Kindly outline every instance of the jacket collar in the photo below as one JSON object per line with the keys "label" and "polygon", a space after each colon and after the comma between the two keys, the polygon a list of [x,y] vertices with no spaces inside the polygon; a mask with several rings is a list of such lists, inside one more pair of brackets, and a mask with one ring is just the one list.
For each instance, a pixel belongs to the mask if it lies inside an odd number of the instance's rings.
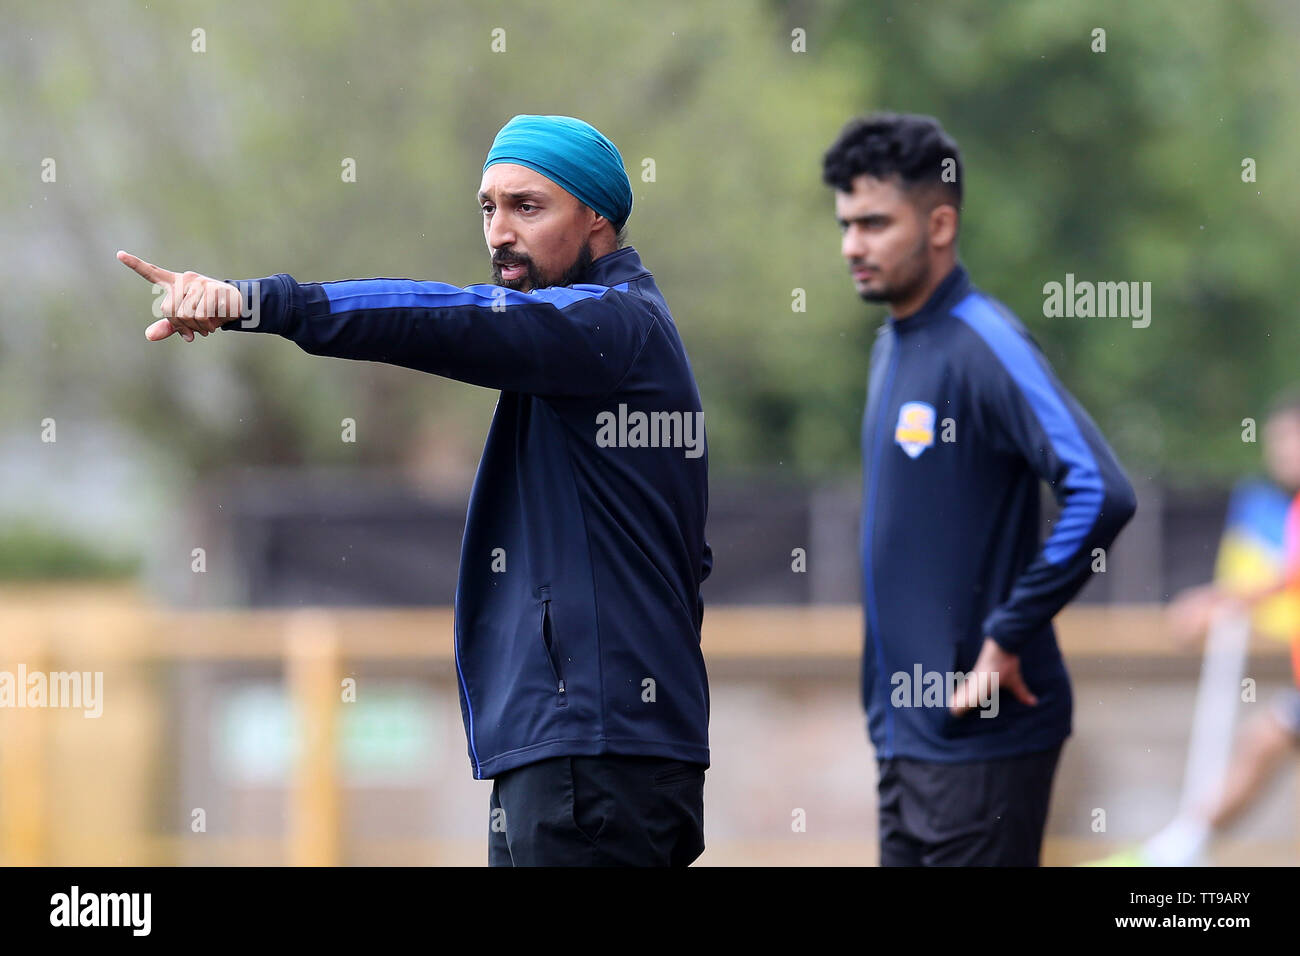
{"label": "jacket collar", "polygon": [[605,255],[595,260],[582,278],[581,283],[611,287],[651,275],[643,265],[636,250],[632,246],[627,246]]}
{"label": "jacket collar", "polygon": [[890,316],[888,320],[890,326],[895,332],[906,333],[950,312],[953,307],[970,292],[971,287],[968,273],[960,262],[956,262],[951,270],[934,290],[931,295],[919,309],[907,316],[898,318]]}

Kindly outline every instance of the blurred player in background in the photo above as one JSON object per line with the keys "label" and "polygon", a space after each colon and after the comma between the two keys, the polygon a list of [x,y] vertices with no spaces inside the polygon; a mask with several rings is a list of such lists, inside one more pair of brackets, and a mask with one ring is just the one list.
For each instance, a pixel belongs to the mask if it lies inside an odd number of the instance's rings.
{"label": "blurred player in background", "polygon": [[[1237,819],[1255,801],[1287,756],[1300,750],[1300,610],[1300,455],[1300,393],[1297,389],[1277,398],[1260,433],[1266,477],[1241,481],[1231,495],[1212,582],[1180,593],[1169,606],[1170,628],[1178,642],[1190,644],[1242,621],[1243,635],[1290,642],[1295,683],[1244,726],[1238,744],[1225,769],[1212,755],[1198,761],[1198,751],[1214,751],[1220,735],[1231,734],[1231,721],[1240,693],[1240,676],[1246,649],[1245,639],[1232,646],[1223,668],[1227,676],[1217,694],[1230,709],[1225,713],[1215,700],[1198,701],[1198,712],[1210,706],[1219,716],[1191,735],[1184,805],[1170,824],[1137,849],[1125,851],[1099,862],[1106,865],[1186,866],[1203,864],[1210,840]],[[1206,667],[1202,680],[1216,680],[1212,667]]]}
{"label": "blurred player in background", "polygon": [[[861,541],[866,625],[861,689],[878,764],[881,865],[1037,865],[1057,760],[1071,728],[1073,694],[1051,620],[1088,580],[1099,551],[1107,548],[1136,509],[1133,489],[1099,430],[1058,379],[1024,326],[1006,307],[977,289],[956,257],[963,177],[958,148],[932,117],[884,114],[852,120],[824,155],[823,180],[835,190],[835,213],[843,234],[841,250],[861,298],[890,308],[872,351],[863,431],[864,493]],[[1048,482],[1062,509],[1050,538],[1041,537],[1040,485]]]}

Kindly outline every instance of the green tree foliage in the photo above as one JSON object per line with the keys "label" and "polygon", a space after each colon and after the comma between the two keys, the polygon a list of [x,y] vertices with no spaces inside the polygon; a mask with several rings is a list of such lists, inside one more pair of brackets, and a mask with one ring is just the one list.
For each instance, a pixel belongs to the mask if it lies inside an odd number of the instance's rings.
{"label": "green tree foliage", "polygon": [[[474,195],[491,136],[515,112],[574,113],[595,123],[618,143],[635,184],[630,239],[659,278],[685,337],[704,396],[713,464],[719,472],[772,467],[808,475],[855,470],[868,351],[883,313],[856,300],[839,255],[829,191],[820,184],[820,155],[851,114],[881,108],[936,114],[959,141],[967,164],[962,256],[980,285],[1022,315],[1058,370],[1134,467],[1170,480],[1223,476],[1256,462],[1256,449],[1240,441],[1240,419],[1261,416],[1268,395],[1297,376],[1290,266],[1297,253],[1296,137],[1295,20],[1279,3],[904,2],[611,4],[240,2],[218,5],[103,5],[85,0],[55,15],[37,4],[7,13],[0,51],[5,320],[0,330],[3,429],[31,436],[40,418],[124,420],[190,469],[229,463],[404,463],[426,439],[472,466],[491,410],[493,394],[402,369],[310,357],[286,342],[223,333],[191,343],[146,344],[150,292],[112,258],[120,246],[166,266],[237,278],[287,271],[302,280],[401,275],[467,284],[487,279],[487,262]],[[1151,281],[1152,325],[1135,330],[1123,319],[1045,319],[1042,286],[1070,272],[1082,279]],[[358,420],[358,443],[339,441],[342,418]],[[57,159],[57,182],[40,181],[43,158]],[[1242,182],[1243,158],[1257,160],[1258,182]],[[1092,52],[1096,27],[1106,29],[1106,52]],[[341,165],[355,160],[356,183],[343,182]],[[792,309],[796,288],[806,296],[806,312]]]}

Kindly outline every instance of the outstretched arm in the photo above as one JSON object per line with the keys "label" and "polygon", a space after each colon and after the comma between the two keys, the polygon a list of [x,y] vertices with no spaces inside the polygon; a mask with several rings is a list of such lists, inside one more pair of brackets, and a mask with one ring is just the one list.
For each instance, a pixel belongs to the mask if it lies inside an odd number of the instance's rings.
{"label": "outstretched arm", "polygon": [[[403,279],[373,279],[301,284],[285,273],[247,282],[226,283],[194,273],[175,274],[121,253],[118,258],[147,279],[176,289],[163,300],[163,319],[151,326],[147,336],[154,341],[170,335],[175,327],[204,335],[218,328],[279,334],[311,354],[394,364],[496,389],[555,396],[602,396],[614,390],[626,375],[657,319],[651,308],[621,287],[585,285],[539,289],[526,293],[488,284],[465,287]],[[243,314],[254,321],[235,321]]]}

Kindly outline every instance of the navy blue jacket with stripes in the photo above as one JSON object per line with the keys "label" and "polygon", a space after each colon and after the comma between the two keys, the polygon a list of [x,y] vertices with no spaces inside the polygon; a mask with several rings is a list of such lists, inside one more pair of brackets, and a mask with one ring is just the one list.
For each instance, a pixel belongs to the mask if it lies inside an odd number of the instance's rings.
{"label": "navy blue jacket with stripes", "polygon": [[[470,759],[475,778],[488,778],[522,765],[555,756],[613,754],[660,756],[708,765],[708,684],[699,641],[704,606],[699,587],[711,570],[712,556],[705,539],[707,464],[700,399],[684,346],[664,298],[631,247],[598,258],[580,284],[522,292],[491,285],[459,286],[394,278],[303,284],[284,274],[257,280],[260,314],[251,330],[280,334],[310,354],[391,363],[501,391],[472,490],[463,540],[455,605],[455,656]],[[249,329],[251,319],[227,324],[223,329]]]}
{"label": "navy blue jacket with stripes", "polygon": [[[864,491],[861,543],[865,614],[862,690],[870,737],[879,758],[903,757],[939,762],[988,760],[1048,749],[1063,741],[1071,731],[1072,701],[1070,685],[1051,620],[1093,573],[1095,548],[1107,548],[1136,509],[1132,487],[1092,420],[1060,383],[1025,327],[1003,305],[975,289],[959,263],[915,314],[886,320],[874,344],[863,429]],[[1023,677],[1039,703],[1027,706],[999,687],[996,716],[951,716],[946,706],[950,676],[971,671],[986,636],[1020,657]],[[1040,486],[1046,481],[1062,508],[1046,541],[1041,536]]]}

